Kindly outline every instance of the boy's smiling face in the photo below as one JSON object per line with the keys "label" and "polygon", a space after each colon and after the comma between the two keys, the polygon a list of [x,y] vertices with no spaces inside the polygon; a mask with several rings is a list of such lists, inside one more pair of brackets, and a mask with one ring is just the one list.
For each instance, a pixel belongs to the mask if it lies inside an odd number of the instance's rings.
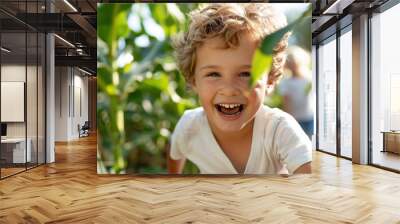
{"label": "boy's smiling face", "polygon": [[257,40],[247,33],[240,35],[239,45],[235,48],[227,48],[223,39],[219,37],[208,39],[197,49],[196,56],[196,65],[194,73],[193,88],[198,95],[211,126],[215,131],[228,132],[237,132],[242,130],[246,127],[250,127],[257,111],[263,103],[267,84],[267,80],[265,76],[259,80],[254,88],[250,88],[249,85],[252,57],[257,47]]}

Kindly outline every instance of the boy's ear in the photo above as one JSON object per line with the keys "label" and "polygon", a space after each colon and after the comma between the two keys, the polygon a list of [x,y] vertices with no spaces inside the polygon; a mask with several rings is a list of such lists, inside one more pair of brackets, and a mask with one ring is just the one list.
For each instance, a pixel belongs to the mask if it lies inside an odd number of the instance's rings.
{"label": "boy's ear", "polygon": [[199,93],[197,91],[197,89],[195,85],[191,85],[191,87],[195,93]]}
{"label": "boy's ear", "polygon": [[197,88],[194,77],[192,77],[192,78],[189,82],[190,87],[194,90],[192,91],[195,91],[197,94]]}

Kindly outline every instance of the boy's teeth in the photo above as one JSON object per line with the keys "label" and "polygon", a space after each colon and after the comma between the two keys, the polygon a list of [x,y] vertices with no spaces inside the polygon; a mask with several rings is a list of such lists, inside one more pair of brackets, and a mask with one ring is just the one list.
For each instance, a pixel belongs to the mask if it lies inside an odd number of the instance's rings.
{"label": "boy's teeth", "polygon": [[240,104],[218,104],[221,106],[227,108],[234,108],[240,106]]}

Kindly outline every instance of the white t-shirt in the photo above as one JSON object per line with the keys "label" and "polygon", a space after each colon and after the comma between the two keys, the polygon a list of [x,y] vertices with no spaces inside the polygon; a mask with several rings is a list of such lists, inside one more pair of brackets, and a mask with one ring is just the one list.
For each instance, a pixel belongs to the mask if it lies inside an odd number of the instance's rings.
{"label": "white t-shirt", "polygon": [[313,119],[314,114],[313,107],[313,100],[312,96],[311,91],[307,91],[311,84],[310,81],[304,78],[289,78],[282,80],[279,84],[279,91],[284,97],[285,95],[289,98],[290,102],[288,102],[291,109],[290,114],[300,121]]}
{"label": "white t-shirt", "polygon": [[[300,166],[312,160],[312,156],[311,143],[307,136],[292,116],[278,109],[272,109],[266,106],[262,106],[256,114],[254,123],[251,150],[244,173],[245,174],[277,174],[285,165],[291,175]],[[186,158],[196,164],[202,174],[238,174],[231,162],[219,146],[212,132],[207,120],[206,115],[202,107],[185,111],[175,128],[171,141],[171,147],[170,154],[171,158],[176,160]]]}

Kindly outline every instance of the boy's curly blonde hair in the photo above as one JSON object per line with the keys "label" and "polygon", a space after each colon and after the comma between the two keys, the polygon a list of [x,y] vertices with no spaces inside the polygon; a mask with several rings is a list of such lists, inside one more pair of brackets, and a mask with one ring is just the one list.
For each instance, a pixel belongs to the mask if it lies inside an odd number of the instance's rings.
{"label": "boy's curly blonde hair", "polygon": [[[272,5],[267,3],[214,3],[202,9],[195,10],[190,13],[190,22],[188,32],[176,36],[173,40],[172,45],[175,50],[175,54],[178,66],[188,83],[193,83],[194,71],[196,64],[196,49],[207,39],[217,37],[222,37],[228,48],[238,46],[240,35],[245,32],[249,32],[255,36],[259,43],[266,36],[287,25],[287,23],[284,15],[272,7]],[[285,61],[285,51],[287,47],[289,32],[282,39],[275,47],[273,53],[273,65],[271,70],[268,75],[268,83],[273,84],[278,80],[282,73]]]}

